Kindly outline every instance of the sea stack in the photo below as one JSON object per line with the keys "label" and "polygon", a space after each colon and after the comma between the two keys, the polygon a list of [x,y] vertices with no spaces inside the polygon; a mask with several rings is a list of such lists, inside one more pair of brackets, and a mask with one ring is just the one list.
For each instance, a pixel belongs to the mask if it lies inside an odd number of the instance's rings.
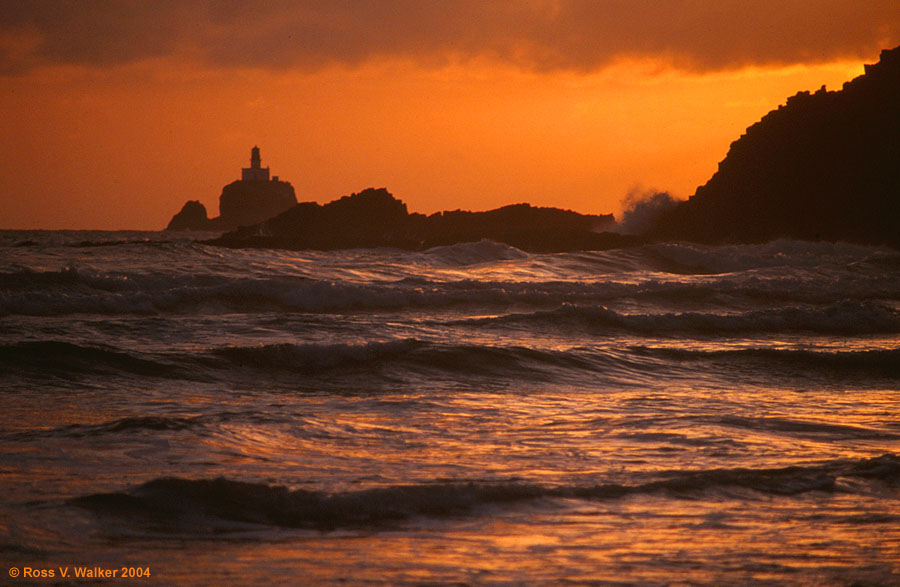
{"label": "sea stack", "polygon": [[251,150],[250,167],[242,169],[241,179],[224,186],[219,199],[219,217],[208,219],[205,207],[198,201],[188,201],[179,213],[174,216],[167,227],[167,230],[232,230],[240,226],[256,224],[281,213],[296,205],[297,201],[293,187],[289,182],[281,181],[278,176],[270,176],[270,169],[261,165],[260,149],[255,145]]}

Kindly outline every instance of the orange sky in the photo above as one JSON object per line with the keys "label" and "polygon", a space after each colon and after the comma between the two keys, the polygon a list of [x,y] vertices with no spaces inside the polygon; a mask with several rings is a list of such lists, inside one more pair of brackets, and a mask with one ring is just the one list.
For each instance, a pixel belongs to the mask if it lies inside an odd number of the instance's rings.
{"label": "orange sky", "polygon": [[878,50],[900,44],[900,12],[893,1],[854,3],[828,0],[734,3],[700,0],[664,3],[639,1],[422,2],[272,2],[265,5],[199,1],[122,2],[22,2],[0,18],[0,132],[5,146],[0,162],[0,228],[162,228],[187,199],[200,199],[214,217],[222,186],[238,178],[254,143],[261,147],[264,166],[294,185],[298,199],[325,202],[368,187],[386,187],[415,211],[486,209],[521,201],[593,213],[620,212],[620,201],[632,190],[662,189],[684,198],[707,180],[740,132],[798,90],[832,89],[862,73],[862,63],[877,61]]}

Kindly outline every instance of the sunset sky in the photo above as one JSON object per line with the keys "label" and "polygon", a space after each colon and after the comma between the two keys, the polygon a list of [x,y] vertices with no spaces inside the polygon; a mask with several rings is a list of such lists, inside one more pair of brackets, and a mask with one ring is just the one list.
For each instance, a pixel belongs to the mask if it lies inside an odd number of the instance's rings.
{"label": "sunset sky", "polygon": [[326,202],[367,187],[386,187],[418,213],[457,208],[482,210],[517,202],[568,208],[587,213],[618,213],[628,193],[662,189],[684,199],[706,180],[744,129],[799,90],[834,89],[862,73],[862,64],[877,61],[879,50],[900,45],[900,6],[896,0],[612,0],[438,1],[409,0],[256,2],[181,0],[50,1],[2,0],[0,18],[0,228],[162,229],[187,199],[199,199],[215,217],[222,186],[238,178],[253,145],[260,145],[264,166],[294,185],[298,200]]}

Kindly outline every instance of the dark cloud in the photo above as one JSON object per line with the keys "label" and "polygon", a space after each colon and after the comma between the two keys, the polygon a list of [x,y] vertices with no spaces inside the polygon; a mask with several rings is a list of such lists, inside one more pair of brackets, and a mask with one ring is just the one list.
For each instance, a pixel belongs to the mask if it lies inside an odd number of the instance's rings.
{"label": "dark cloud", "polygon": [[185,55],[218,66],[316,69],[332,63],[353,65],[382,57],[406,58],[427,64],[486,56],[531,70],[596,70],[621,57],[661,57],[677,67],[697,71],[718,70],[744,66],[824,61],[844,57],[872,57],[882,48],[900,43],[900,13],[896,0],[754,0],[536,0],[517,2],[502,0],[302,0],[298,1],[106,0],[17,0],[5,3],[0,14],[0,72],[23,71],[41,63],[63,63],[102,66],[132,62],[144,58]]}

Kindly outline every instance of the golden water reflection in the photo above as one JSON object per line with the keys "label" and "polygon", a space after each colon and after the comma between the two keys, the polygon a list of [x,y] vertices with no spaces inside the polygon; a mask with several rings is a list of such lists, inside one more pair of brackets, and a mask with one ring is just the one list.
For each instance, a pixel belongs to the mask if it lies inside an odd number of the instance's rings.
{"label": "golden water reflection", "polygon": [[487,508],[481,516],[445,521],[415,520],[389,528],[321,533],[302,532],[259,544],[187,546],[187,552],[166,564],[167,578],[182,584],[194,584],[197,574],[180,566],[186,556],[212,574],[232,572],[243,579],[274,581],[294,577],[313,584],[360,583],[501,583],[556,584],[560,581],[667,583],[674,581],[701,584],[777,582],[828,584],[861,581],[871,584],[894,584],[900,576],[900,561],[896,556],[900,535],[895,515],[899,500],[845,498],[839,495],[811,495],[785,500],[747,500],[719,498],[681,501],[654,494],[604,502],[545,503],[512,509]]}

